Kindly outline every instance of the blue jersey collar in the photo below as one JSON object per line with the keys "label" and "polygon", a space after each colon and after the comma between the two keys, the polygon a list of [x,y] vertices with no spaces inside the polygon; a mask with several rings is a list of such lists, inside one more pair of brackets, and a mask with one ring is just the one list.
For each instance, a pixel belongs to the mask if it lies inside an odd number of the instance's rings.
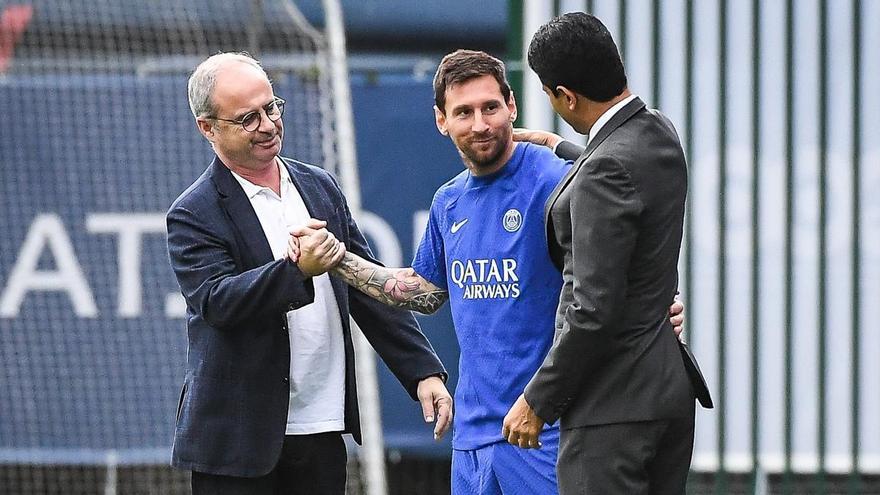
{"label": "blue jersey collar", "polygon": [[513,154],[506,164],[496,171],[490,174],[479,176],[475,176],[470,173],[465,188],[478,187],[484,186],[498,179],[498,178],[515,174],[521,165],[524,152],[526,146],[519,143],[514,143],[515,147]]}

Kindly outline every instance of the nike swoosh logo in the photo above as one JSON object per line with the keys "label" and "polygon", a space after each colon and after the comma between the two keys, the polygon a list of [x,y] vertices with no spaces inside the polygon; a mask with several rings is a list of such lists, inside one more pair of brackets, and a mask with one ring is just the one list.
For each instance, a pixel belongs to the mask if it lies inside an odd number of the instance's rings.
{"label": "nike swoosh logo", "polygon": [[453,223],[450,230],[453,234],[460,230],[462,226],[463,226],[468,222],[467,218],[459,222]]}

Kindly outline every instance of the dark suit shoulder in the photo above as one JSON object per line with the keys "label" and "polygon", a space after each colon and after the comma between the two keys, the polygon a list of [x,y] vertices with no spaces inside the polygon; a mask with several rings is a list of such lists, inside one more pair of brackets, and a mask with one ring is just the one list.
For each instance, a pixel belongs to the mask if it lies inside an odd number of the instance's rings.
{"label": "dark suit shoulder", "polygon": [[315,181],[315,185],[327,192],[332,192],[335,196],[331,201],[345,201],[344,194],[336,177],[330,172],[320,167],[297,160],[284,157],[279,157],[287,168],[291,176],[292,180],[296,181],[304,179],[310,179]]}
{"label": "dark suit shoulder", "polygon": [[675,136],[678,141],[679,139],[678,134],[676,129],[674,125],[670,119],[664,114],[660,111],[656,109],[646,109],[649,114],[658,120],[661,124],[665,126],[671,134]]}
{"label": "dark suit shoulder", "polygon": [[678,136],[670,120],[657,110],[642,109],[621,125],[602,142],[591,156],[589,161],[603,157],[613,157],[629,169],[651,167],[659,161],[672,160],[683,163],[683,153]]}
{"label": "dark suit shoulder", "polygon": [[625,156],[621,156],[618,149],[612,146],[607,149],[599,149],[590,156],[590,158],[584,161],[584,167],[592,173],[588,174],[576,174],[575,179],[588,179],[599,173],[606,175],[610,174],[621,178],[627,181],[631,180],[631,171],[630,162],[634,161]]}
{"label": "dark suit shoulder", "polygon": [[618,167],[625,170],[631,185],[638,193],[640,200],[645,206],[663,204],[668,201],[676,202],[685,195],[687,180],[687,168],[683,150],[671,122],[657,110],[641,109],[612,132],[595,150],[585,163],[591,170],[600,167],[604,173],[612,172],[612,167]]}
{"label": "dark suit shoulder", "polygon": [[320,167],[304,162],[298,160],[285,157],[279,157],[288,168],[289,171],[292,171],[297,174],[303,174],[315,177],[321,180],[326,180],[335,183],[337,182],[332,173]]}
{"label": "dark suit shoulder", "polygon": [[211,167],[208,167],[197,179],[174,200],[168,210],[170,212],[178,208],[183,208],[190,211],[198,209],[200,205],[208,203],[210,199],[217,197],[216,189],[214,188],[210,178],[211,172]]}
{"label": "dark suit shoulder", "polygon": [[[621,212],[625,209],[633,213],[638,213],[645,207],[641,197],[641,189],[627,160],[613,153],[595,153],[583,164],[584,172],[577,174],[573,180],[573,185],[577,190],[585,192],[589,195],[609,195],[619,200],[618,206]],[[623,208],[623,199],[626,200],[627,207]]]}

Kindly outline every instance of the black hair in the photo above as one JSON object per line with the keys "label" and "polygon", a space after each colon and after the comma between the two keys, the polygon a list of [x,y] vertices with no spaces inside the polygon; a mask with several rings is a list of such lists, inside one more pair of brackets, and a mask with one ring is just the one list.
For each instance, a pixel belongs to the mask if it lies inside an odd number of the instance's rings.
{"label": "black hair", "polygon": [[627,84],[627,80],[622,61],[616,45],[608,30],[598,18],[585,13],[577,12],[562,15],[553,19],[540,27],[531,40],[528,51],[528,63],[544,85],[557,95],[556,86],[563,86],[593,101],[606,102],[623,92]]}

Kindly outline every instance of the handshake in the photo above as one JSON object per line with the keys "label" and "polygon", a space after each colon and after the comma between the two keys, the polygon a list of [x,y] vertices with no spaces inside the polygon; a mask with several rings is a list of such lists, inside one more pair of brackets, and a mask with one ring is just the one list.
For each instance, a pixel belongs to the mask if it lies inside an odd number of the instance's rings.
{"label": "handshake", "polygon": [[289,260],[297,265],[302,273],[310,277],[322,274],[336,267],[342,260],[346,252],[346,246],[326,229],[326,222],[314,219],[310,219],[305,225],[291,230],[288,245],[286,256]]}

